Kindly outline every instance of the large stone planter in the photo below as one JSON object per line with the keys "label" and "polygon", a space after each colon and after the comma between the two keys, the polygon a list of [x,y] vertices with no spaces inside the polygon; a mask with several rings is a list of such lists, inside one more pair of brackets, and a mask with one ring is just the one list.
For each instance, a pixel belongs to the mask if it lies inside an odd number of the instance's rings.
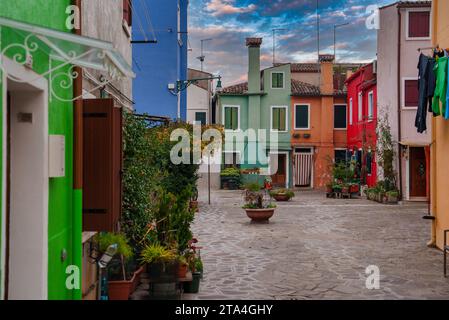
{"label": "large stone planter", "polygon": [[269,222],[269,220],[274,214],[275,209],[273,208],[269,208],[271,209],[243,209],[245,210],[247,215],[252,221],[257,223],[262,222]]}

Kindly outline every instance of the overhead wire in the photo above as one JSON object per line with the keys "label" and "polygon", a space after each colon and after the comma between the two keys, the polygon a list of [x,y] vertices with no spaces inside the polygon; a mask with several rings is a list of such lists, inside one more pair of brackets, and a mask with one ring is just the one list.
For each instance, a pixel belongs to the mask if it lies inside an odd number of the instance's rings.
{"label": "overhead wire", "polygon": [[153,40],[157,41],[157,39],[153,25],[151,18],[151,16],[150,11],[147,5],[146,0],[140,0],[141,3],[143,7],[143,11],[144,11],[148,26],[149,26],[149,30],[151,33],[153,37]]}
{"label": "overhead wire", "polygon": [[[143,27],[143,25],[139,15],[136,10],[135,15],[137,18],[138,26],[146,42],[147,40],[148,42],[148,38]],[[134,8],[132,4],[132,0],[127,0],[127,2],[130,8],[131,8],[131,12],[134,12]]]}

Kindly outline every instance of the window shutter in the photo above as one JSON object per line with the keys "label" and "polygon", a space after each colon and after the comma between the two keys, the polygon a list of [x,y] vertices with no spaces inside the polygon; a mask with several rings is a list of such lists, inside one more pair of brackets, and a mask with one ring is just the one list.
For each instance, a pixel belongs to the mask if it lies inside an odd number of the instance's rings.
{"label": "window shutter", "polygon": [[418,84],[418,80],[406,80],[405,83],[405,89],[404,87],[405,93],[405,107],[416,107],[418,106],[419,96]]}
{"label": "window shutter", "polygon": [[425,37],[429,37],[430,35],[430,12],[428,11],[417,11],[415,12],[409,12],[409,37],[412,38]]}
{"label": "window shutter", "polygon": [[279,118],[280,116],[279,123],[280,123],[279,128],[280,131],[285,131],[286,129],[286,109],[284,108],[279,108]]}
{"label": "window shutter", "polygon": [[225,129],[232,129],[231,124],[232,119],[231,112],[232,109],[228,107],[229,108],[225,108]]}
{"label": "window shutter", "polygon": [[123,19],[128,22],[128,26],[131,26],[132,24],[132,18],[131,1],[133,0],[123,0]]}
{"label": "window shutter", "polygon": [[233,130],[237,130],[238,128],[238,108],[233,108],[231,109],[232,113],[232,128]]}
{"label": "window shutter", "polygon": [[121,109],[114,107],[113,99],[89,99],[83,101],[84,140],[83,149],[83,231],[103,231],[112,232],[117,231],[121,212],[122,188],[121,178],[122,170],[122,116]]}
{"label": "window shutter", "polygon": [[280,123],[279,118],[279,109],[277,108],[273,108],[272,111],[272,129],[277,130],[279,130]]}

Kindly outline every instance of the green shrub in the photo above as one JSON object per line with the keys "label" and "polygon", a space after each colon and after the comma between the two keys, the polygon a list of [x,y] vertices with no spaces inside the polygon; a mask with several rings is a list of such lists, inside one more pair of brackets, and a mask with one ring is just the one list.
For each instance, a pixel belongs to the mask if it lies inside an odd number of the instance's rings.
{"label": "green shrub", "polygon": [[285,189],[279,189],[271,190],[270,192],[270,196],[282,195],[286,195],[287,197],[291,199],[292,198],[296,195],[295,194],[292,190],[283,188]]}
{"label": "green shrub", "polygon": [[249,191],[256,192],[260,191],[262,188],[263,187],[259,184],[255,182],[256,183],[249,183],[244,186],[244,189]]}
{"label": "green shrub", "polygon": [[126,238],[124,234],[110,233],[101,233],[97,235],[97,239],[99,247],[100,252],[104,253],[110,245],[117,244],[117,255],[121,255],[125,258],[131,258],[133,255],[133,251]]}
{"label": "green shrub", "polygon": [[167,263],[174,262],[177,257],[175,250],[165,247],[159,244],[154,244],[146,246],[142,251],[141,254],[141,261],[148,264],[159,263]]}
{"label": "green shrub", "polygon": [[233,167],[229,167],[222,170],[220,174],[223,177],[236,177],[236,178],[240,177],[240,170],[237,168]]}

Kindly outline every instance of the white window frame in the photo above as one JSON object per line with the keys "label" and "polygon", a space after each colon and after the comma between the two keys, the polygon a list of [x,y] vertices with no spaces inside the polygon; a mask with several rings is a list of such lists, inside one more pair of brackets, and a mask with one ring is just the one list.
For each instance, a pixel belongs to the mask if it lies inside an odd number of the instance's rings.
{"label": "white window frame", "polygon": [[363,93],[361,90],[358,94],[358,122],[362,122],[363,120]]}
{"label": "white window frame", "polygon": [[[432,31],[432,27],[433,23],[432,22],[432,18],[431,9],[429,8],[409,8],[407,9],[406,10],[406,26],[405,30],[406,34],[405,35],[405,39],[408,41],[414,41],[431,40]],[[409,37],[409,16],[410,12],[425,12],[423,11],[428,11],[430,15],[429,36],[430,37]]]}
{"label": "white window frame", "polygon": [[405,106],[405,82],[408,80],[419,80],[419,78],[417,77],[403,77],[401,87],[402,85],[401,92],[401,109],[406,110],[415,110],[419,107],[417,106],[419,105],[410,107],[411,106]]}
{"label": "white window frame", "polygon": [[349,103],[349,125],[353,126],[353,98],[350,98]]}
{"label": "white window frame", "polygon": [[[368,94],[368,121],[371,122],[373,121],[374,117],[374,91],[370,91]],[[371,96],[371,101],[370,99]]]}
{"label": "white window frame", "polygon": [[[346,125],[345,128],[335,128],[335,118],[334,120],[333,127],[334,125],[334,130],[338,131],[342,131],[347,130],[348,126],[348,122],[346,117],[345,122],[346,122],[345,125]],[[333,108],[334,108],[333,113],[334,111],[334,118],[335,116],[335,107],[338,106],[345,106],[347,111],[347,104],[343,103],[334,103]]]}
{"label": "white window frame", "polygon": [[[307,131],[311,129],[310,123],[311,119],[311,104],[309,103],[297,103],[295,104],[294,105],[294,120],[293,118],[294,124],[294,130],[301,131]],[[308,124],[307,128],[300,128],[296,127],[296,107],[298,106],[307,106],[308,110]]]}
{"label": "white window frame", "polygon": [[[285,89],[285,72],[281,71],[272,71],[270,74],[270,86],[272,90],[281,90]],[[283,83],[281,88],[273,88],[273,74],[283,74]]]}
{"label": "white window frame", "polygon": [[225,126],[225,109],[228,108],[237,108],[238,110],[238,125],[236,130],[226,129],[225,128],[225,132],[236,132],[241,130],[241,126],[240,109],[240,105],[223,105],[222,114],[222,124],[224,128]]}
{"label": "white window frame", "polygon": [[[289,114],[288,110],[288,106],[271,106],[270,111],[270,131],[272,132],[285,133],[289,132],[288,115]],[[284,109],[286,110],[285,115],[285,117],[286,129],[282,131],[275,129],[273,129],[273,109],[275,108]]]}

